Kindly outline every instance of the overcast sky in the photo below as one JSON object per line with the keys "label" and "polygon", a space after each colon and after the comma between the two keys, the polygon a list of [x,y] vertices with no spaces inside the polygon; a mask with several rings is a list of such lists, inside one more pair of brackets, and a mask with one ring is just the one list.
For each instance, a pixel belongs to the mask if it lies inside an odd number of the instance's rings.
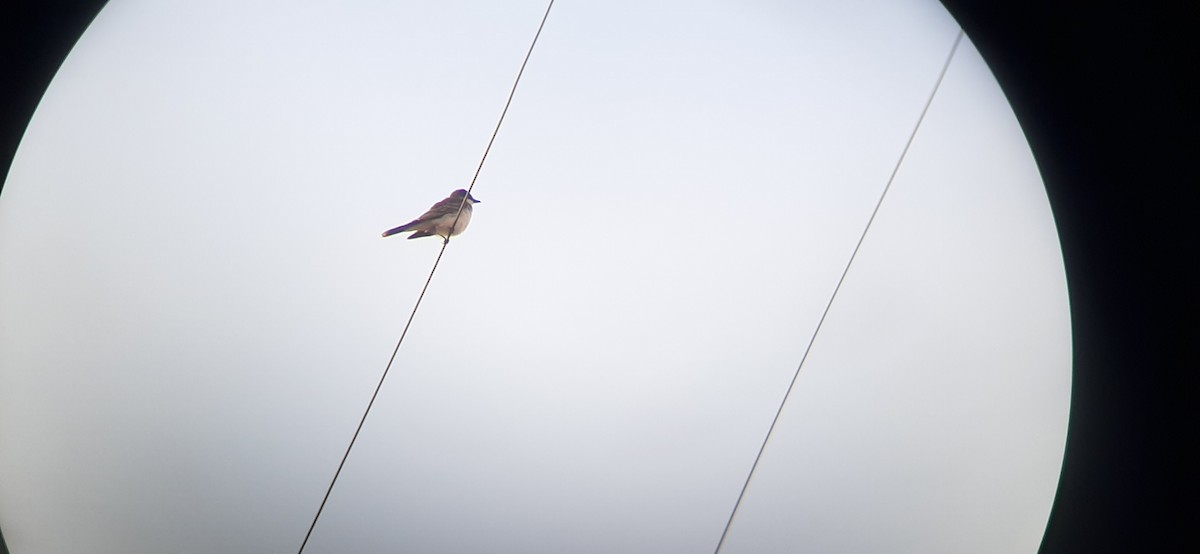
{"label": "overcast sky", "polygon": [[[479,199],[469,230],[451,244],[306,552],[711,552],[818,320],[950,52],[959,27],[935,0],[816,2],[560,2],[555,6],[473,194]],[[71,52],[32,119],[0,198],[0,525],[13,553],[293,552],[298,548],[441,245],[439,240],[379,237],[470,181],[544,8],[544,2],[206,2],[113,0]],[[1066,282],[1048,201],[1028,146],[998,86],[968,39],[963,41],[803,369],[722,552],[1034,553],[1054,496],[1066,434],[1071,362]]]}

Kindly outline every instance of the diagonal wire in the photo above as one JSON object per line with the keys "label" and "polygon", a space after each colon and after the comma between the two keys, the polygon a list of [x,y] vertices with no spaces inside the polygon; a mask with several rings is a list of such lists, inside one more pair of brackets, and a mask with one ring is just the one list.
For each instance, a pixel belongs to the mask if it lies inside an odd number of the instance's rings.
{"label": "diagonal wire", "polygon": [[[299,549],[297,554],[302,554],[311,536],[352,449],[358,437],[409,330],[419,307],[427,291],[450,240],[447,236],[416,301],[400,336],[385,368],[329,485]],[[550,1],[519,70],[501,114],[469,186],[467,195],[465,195],[450,229],[454,229],[462,212],[466,202],[502,124],[520,81],[522,75],[547,19],[554,2]]]}
{"label": "diagonal wire", "polygon": [[[467,193],[460,204],[459,210],[450,229],[454,229],[461,215],[463,209],[485,162],[513,99],[517,87],[547,19],[555,0],[550,0],[537,30],[519,70],[501,114],[491,137],[485,149],[481,159],[468,188]],[[449,238],[448,236],[444,244],[448,244]]]}
{"label": "diagonal wire", "polygon": [[820,330],[879,210],[906,156],[944,78],[956,51],[965,33],[960,29],[938,77],[918,119],[861,234],[816,326],[788,387],[747,476],[732,510],[713,554],[718,554],[724,545],[729,532],[752,478],[805,362]]}

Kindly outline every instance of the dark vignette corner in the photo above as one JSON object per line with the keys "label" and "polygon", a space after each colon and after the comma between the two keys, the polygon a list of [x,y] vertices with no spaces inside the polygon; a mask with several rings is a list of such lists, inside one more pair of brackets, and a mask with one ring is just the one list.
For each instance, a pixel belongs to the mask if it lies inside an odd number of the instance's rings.
{"label": "dark vignette corner", "polygon": [[0,193],[7,176],[13,157],[33,113],[44,92],[66,56],[86,28],[105,4],[106,0],[7,0],[0,4],[0,107]]}
{"label": "dark vignette corner", "polygon": [[[1200,10],[1183,2],[1134,5],[1108,0],[1084,3],[1053,1],[974,2],[966,0],[941,0],[980,51],[1001,84],[1029,140],[1045,183],[1062,243],[1072,311],[1074,362],[1070,427],[1060,483],[1040,553],[1200,551],[1190,527],[1200,518],[1199,458],[1186,447],[1200,443],[1193,421],[1200,347],[1200,310],[1197,300],[1196,191],[1200,181],[1197,175],[1196,90],[1183,83],[1200,65],[1195,46]],[[102,0],[10,0],[0,6],[0,193],[18,144],[44,90],[80,35],[106,2]],[[0,533],[0,554],[9,552]]]}
{"label": "dark vignette corner", "polygon": [[1040,550],[1041,554],[1124,552],[1196,552],[1200,461],[1189,446],[1198,445],[1194,410],[1200,342],[1197,294],[1196,190],[1200,182],[1197,175],[1196,91],[1183,81],[1199,67],[1194,46],[1200,10],[1180,3],[1071,2],[942,0],[994,72],[1027,137],[1045,183],[1061,241],[1069,288],[1074,362],[1069,430],[1060,481]]}

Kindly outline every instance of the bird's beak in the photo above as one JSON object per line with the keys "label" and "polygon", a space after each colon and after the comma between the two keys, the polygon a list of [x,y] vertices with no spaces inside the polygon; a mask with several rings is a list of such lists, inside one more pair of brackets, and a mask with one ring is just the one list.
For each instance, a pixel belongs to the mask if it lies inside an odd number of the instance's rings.
{"label": "bird's beak", "polygon": [[468,199],[473,203],[479,203],[481,202],[473,197],[474,196],[469,195],[468,194]]}

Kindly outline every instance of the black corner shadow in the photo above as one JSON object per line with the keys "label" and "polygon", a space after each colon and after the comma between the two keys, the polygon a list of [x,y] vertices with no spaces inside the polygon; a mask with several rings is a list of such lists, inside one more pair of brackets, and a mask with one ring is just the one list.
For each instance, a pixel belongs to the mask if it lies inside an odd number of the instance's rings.
{"label": "black corner shadow", "polygon": [[1041,554],[1157,552],[1200,552],[1194,527],[1200,514],[1197,445],[1196,403],[1199,335],[1197,294],[1196,192],[1197,187],[1196,92],[1183,82],[1198,66],[1194,51],[1197,24],[1195,7],[1102,2],[975,2],[944,0],[945,5],[976,45],[1004,91],[1028,139],[1046,187],[1062,245],[1070,299],[1074,362],[1069,429],[1059,486],[1040,550]]}
{"label": "black corner shadow", "polygon": [[[1195,419],[1200,367],[1200,306],[1196,294],[1200,248],[1193,230],[1198,218],[1196,104],[1200,94],[1183,81],[1200,67],[1194,48],[1200,10],[1188,4],[1042,1],[981,2],[942,0],[995,73],[1027,137],[1044,180],[1062,244],[1070,297],[1074,358],[1070,422],[1061,479],[1039,553],[1200,552],[1195,524],[1200,520],[1200,459],[1192,452],[1200,442]],[[0,5],[0,187],[38,101],[66,55],[105,2],[90,0],[11,0]],[[0,533],[0,554],[9,552]]]}

